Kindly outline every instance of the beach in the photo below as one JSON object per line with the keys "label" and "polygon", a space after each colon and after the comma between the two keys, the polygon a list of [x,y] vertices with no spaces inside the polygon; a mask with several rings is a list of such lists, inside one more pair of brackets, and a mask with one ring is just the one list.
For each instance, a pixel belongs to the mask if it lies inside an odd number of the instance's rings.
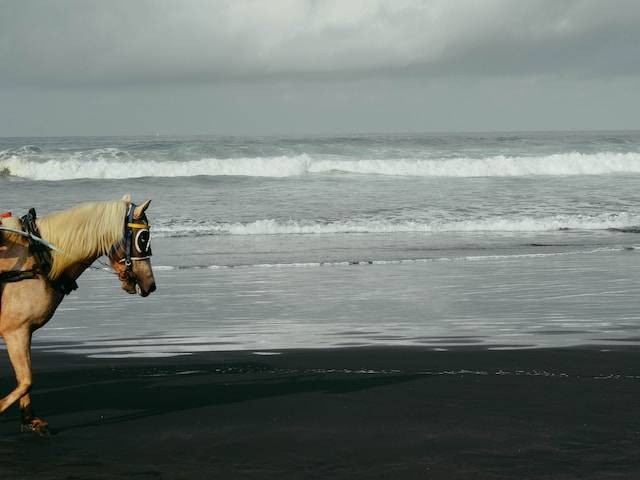
{"label": "beach", "polygon": [[0,0],[0,228],[1,263],[0,310],[0,480],[640,480],[640,464],[640,2],[524,0],[459,1],[419,0],[317,1],[168,0],[112,2]]}
{"label": "beach", "polygon": [[[640,352],[635,348],[581,348],[490,351],[466,348],[437,352],[422,348],[350,348],[271,351],[269,355],[246,352],[212,352],[172,358],[90,359],[81,356],[35,352],[36,386],[34,400],[37,411],[51,423],[52,434],[48,439],[20,433],[17,407],[0,419],[0,469],[3,479],[118,478],[167,479],[254,478],[389,478],[478,479],[537,478],[578,479],[635,478],[640,475],[637,406],[640,389]],[[0,387],[6,391],[13,383],[8,366],[3,362]]]}
{"label": "beach", "polygon": [[[228,479],[245,478],[596,479],[640,477],[637,408],[640,390],[639,235],[640,134],[636,132],[519,133],[500,134],[359,135],[342,137],[112,137],[4,138],[0,143],[2,206],[20,216],[32,205],[40,217],[91,200],[115,200],[130,192],[137,203],[153,197],[149,211],[156,292],[146,298],[124,293],[116,276],[97,262],[78,279],[79,289],[64,299],[51,322],[33,335],[34,409],[52,425],[48,439],[20,433],[16,405],[0,417],[0,479]],[[15,381],[4,351],[0,349],[0,392],[9,392]]]}

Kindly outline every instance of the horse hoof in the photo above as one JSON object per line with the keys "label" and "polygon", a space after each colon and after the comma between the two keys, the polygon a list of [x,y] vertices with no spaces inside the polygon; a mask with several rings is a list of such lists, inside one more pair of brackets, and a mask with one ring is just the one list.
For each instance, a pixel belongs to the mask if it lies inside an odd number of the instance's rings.
{"label": "horse hoof", "polygon": [[34,433],[41,437],[46,437],[50,436],[50,431],[48,425],[48,423],[42,420],[37,419],[32,421],[29,423],[21,425],[21,432],[26,433]]}

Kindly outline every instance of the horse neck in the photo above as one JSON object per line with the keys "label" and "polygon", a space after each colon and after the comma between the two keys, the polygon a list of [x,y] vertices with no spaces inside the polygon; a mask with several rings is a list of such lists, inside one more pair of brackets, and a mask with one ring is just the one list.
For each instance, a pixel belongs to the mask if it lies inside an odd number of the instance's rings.
{"label": "horse neck", "polygon": [[122,230],[122,219],[124,215],[124,204],[116,202],[109,204],[85,204],[67,213],[55,214],[49,217],[44,217],[39,223],[43,237],[63,252],[52,252],[53,264],[49,278],[54,279],[62,275],[75,279],[80,275],[98,258],[107,252],[112,246],[121,240]]}
{"label": "horse neck", "polygon": [[99,254],[95,254],[84,261],[74,262],[70,264],[65,268],[64,272],[64,276],[69,279],[76,280],[102,255]]}
{"label": "horse neck", "polygon": [[[99,258],[102,254],[98,249],[97,243],[96,247],[92,249],[94,251],[88,254],[84,252],[82,255],[78,255],[78,252],[74,251],[73,245],[66,245],[63,251],[65,253],[52,253],[52,255],[61,255],[77,260],[71,261],[65,261],[63,270],[60,273],[59,277],[63,277],[74,281],[81,276],[84,271]],[[49,236],[46,240],[51,241],[57,247],[55,240]]]}

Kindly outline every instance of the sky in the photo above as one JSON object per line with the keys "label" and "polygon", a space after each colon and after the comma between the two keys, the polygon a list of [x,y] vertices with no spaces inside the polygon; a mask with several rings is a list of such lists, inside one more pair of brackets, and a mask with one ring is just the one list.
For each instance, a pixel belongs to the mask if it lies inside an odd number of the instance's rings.
{"label": "sky", "polygon": [[640,2],[633,0],[113,0],[0,0],[0,136],[188,134],[240,135],[333,134],[377,132],[512,131],[519,130],[640,130]]}

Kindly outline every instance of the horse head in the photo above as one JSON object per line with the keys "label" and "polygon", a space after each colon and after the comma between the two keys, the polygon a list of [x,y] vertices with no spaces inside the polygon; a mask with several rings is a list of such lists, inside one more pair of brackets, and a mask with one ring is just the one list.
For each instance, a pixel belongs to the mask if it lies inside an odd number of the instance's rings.
{"label": "horse head", "polygon": [[145,213],[151,201],[150,199],[138,206],[132,203],[128,195],[122,199],[127,203],[127,211],[124,221],[124,239],[112,248],[109,258],[112,268],[116,271],[125,291],[131,294],[137,293],[144,298],[157,289],[150,260],[151,254],[149,230],[150,226]]}

